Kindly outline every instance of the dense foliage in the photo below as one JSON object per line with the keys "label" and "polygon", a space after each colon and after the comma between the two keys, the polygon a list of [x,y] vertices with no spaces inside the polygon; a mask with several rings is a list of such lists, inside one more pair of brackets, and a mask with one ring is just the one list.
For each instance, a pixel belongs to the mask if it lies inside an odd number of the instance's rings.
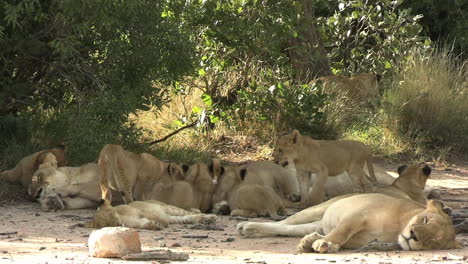
{"label": "dense foliage", "polygon": [[[322,93],[320,86],[309,86],[310,79],[330,73],[346,75],[364,71],[379,73],[389,80],[400,73],[398,66],[401,61],[412,61],[411,52],[427,50],[433,41],[442,40],[455,46],[458,51],[466,51],[467,41],[466,3],[458,0],[449,5],[433,0],[416,1],[364,0],[331,1],[323,0],[236,0],[222,1],[212,0],[110,1],[62,0],[0,0],[0,130],[0,156],[18,149],[18,155],[56,143],[65,143],[75,164],[93,160],[104,143],[119,143],[135,150],[145,149],[144,131],[129,119],[129,114],[150,108],[156,111],[169,102],[173,93],[188,94],[194,89],[202,90],[205,108],[198,107],[181,118],[180,126],[194,118],[209,122],[212,129],[221,118],[232,128],[251,119],[265,121],[281,129],[300,128],[304,133],[324,138],[340,136],[330,123],[338,114],[349,112],[346,103],[333,103],[331,97]],[[393,88],[382,85],[381,92]]]}

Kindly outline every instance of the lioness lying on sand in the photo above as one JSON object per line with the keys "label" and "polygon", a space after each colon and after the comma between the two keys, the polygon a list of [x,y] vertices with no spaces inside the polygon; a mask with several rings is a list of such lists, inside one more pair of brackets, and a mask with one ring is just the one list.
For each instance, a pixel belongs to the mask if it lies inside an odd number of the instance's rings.
{"label": "lioness lying on sand", "polygon": [[[31,195],[37,199],[44,211],[52,211],[68,209],[96,208],[101,198],[101,191],[99,183],[98,167],[97,163],[89,163],[79,167],[61,167],[57,168],[51,167],[42,168],[36,171],[32,178],[31,191]],[[121,194],[113,192],[114,201],[122,202]]]}
{"label": "lioness lying on sand", "polygon": [[201,214],[187,211],[177,207],[169,205],[159,201],[151,200],[146,201],[138,201],[130,203],[126,205],[112,206],[109,201],[103,201],[103,203],[97,210],[92,221],[85,224],[85,227],[93,228],[97,228],[119,226],[156,230],[160,230],[166,227],[170,224],[194,224],[198,223],[209,224],[216,222],[216,216],[214,215]]}
{"label": "lioness lying on sand", "polygon": [[[440,203],[430,200],[426,204],[426,208],[421,204],[409,198],[421,188],[420,184],[424,183],[431,170],[426,166],[422,168],[413,166],[400,169],[399,184],[379,189],[379,193],[367,194],[350,194],[337,197],[323,203],[304,210],[280,222],[274,223],[266,223],[244,222],[237,225],[240,235],[247,237],[288,236],[304,236],[298,247],[304,251],[313,251],[321,253],[335,252],[342,248],[354,249],[363,247],[373,240],[394,243],[404,250],[420,250],[460,248],[461,244],[455,240],[455,233],[451,220],[443,210]],[[408,181],[413,176],[421,181]],[[399,189],[406,182],[405,189]],[[417,186],[409,186],[410,182]],[[425,177],[419,177],[422,173]]]}
{"label": "lioness lying on sand", "polygon": [[310,193],[306,196],[302,195],[302,203],[306,205],[312,205],[320,203],[322,201],[328,176],[336,176],[346,172],[353,178],[353,187],[358,187],[352,192],[372,191],[373,186],[363,179],[367,176],[363,169],[366,163],[372,183],[376,183],[375,175],[372,163],[372,156],[368,147],[361,142],[348,140],[315,140],[310,137],[301,135],[298,130],[294,130],[291,134],[285,135],[279,138],[274,151],[274,161],[280,165],[285,166],[293,162],[298,170],[308,173],[312,173],[316,174],[316,180],[309,192],[309,183],[301,183],[301,193]]}
{"label": "lioness lying on sand", "polygon": [[48,166],[57,167],[66,166],[67,162],[65,155],[65,148],[62,144],[58,146],[50,149],[40,151],[28,156],[27,156],[20,160],[18,164],[12,169],[0,172],[0,179],[5,179],[11,182],[17,182],[21,183],[24,187],[29,188],[33,174],[41,165],[44,167]]}
{"label": "lioness lying on sand", "polygon": [[285,215],[285,211],[284,207],[287,199],[294,201],[300,200],[299,188],[295,169],[293,164],[284,168],[270,161],[257,161],[242,165],[224,166],[224,172],[221,174],[213,196],[214,211],[218,214],[225,210],[224,206],[229,207],[232,216],[254,217],[261,216],[270,216],[274,219],[281,219],[285,217],[278,216],[278,210],[281,215]]}

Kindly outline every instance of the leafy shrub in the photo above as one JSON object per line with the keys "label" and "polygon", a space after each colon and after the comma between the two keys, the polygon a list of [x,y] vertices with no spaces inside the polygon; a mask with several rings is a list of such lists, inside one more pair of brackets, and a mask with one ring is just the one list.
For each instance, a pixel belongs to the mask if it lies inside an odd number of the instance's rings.
{"label": "leafy shrub", "polygon": [[402,62],[389,90],[385,93],[383,105],[383,126],[389,129],[394,136],[408,142],[415,153],[421,155],[427,150],[435,153],[446,152],[447,148],[456,151],[466,151],[468,146],[468,96],[466,82],[468,78],[468,68],[466,62],[460,61],[448,51],[441,49],[427,54],[423,52],[415,52],[409,59]]}
{"label": "leafy shrub", "polygon": [[323,16],[318,18],[324,45],[329,54],[332,68],[335,74],[343,74],[361,72],[374,72],[382,74],[392,71],[399,59],[407,56],[407,52],[416,47],[422,48],[431,42],[420,34],[422,29],[418,22],[421,16],[410,14],[409,10],[400,8],[399,7],[403,1],[383,0],[374,0],[370,1],[360,0],[348,0],[346,1],[335,2],[337,9],[331,17]]}

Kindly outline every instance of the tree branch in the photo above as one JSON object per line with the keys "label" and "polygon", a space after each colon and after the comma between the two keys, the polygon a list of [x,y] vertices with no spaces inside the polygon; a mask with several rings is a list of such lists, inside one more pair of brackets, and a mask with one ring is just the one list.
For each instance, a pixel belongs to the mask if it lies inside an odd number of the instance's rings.
{"label": "tree branch", "polygon": [[150,142],[149,145],[151,146],[153,145],[164,141],[176,134],[183,130],[188,128],[193,127],[198,123],[198,120],[192,123],[182,127],[171,133],[160,139]]}

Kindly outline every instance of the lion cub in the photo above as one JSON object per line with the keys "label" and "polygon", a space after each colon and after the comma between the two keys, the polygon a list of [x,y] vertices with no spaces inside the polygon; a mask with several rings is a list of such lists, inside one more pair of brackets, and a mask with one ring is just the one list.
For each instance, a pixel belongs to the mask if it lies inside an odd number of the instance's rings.
{"label": "lion cub", "polygon": [[211,224],[215,222],[217,218],[215,215],[210,215],[190,212],[174,206],[168,205],[162,202],[154,200],[132,202],[126,205],[121,205],[114,207],[111,204],[109,200],[103,200],[101,205],[96,212],[92,221],[85,224],[85,227],[92,228],[97,228],[119,226],[155,230],[160,230],[166,227],[170,224],[195,224],[199,223],[206,224]]}
{"label": "lion cub", "polygon": [[184,178],[182,169],[178,164],[162,161],[150,154],[146,153],[135,153],[124,150],[120,145],[107,144],[103,148],[100,153],[98,161],[99,173],[102,195],[102,199],[112,201],[111,189],[122,193],[124,202],[128,204],[135,200],[143,200],[144,193],[151,193],[155,184],[161,182],[171,182],[175,180]]}
{"label": "lion cub", "polygon": [[[364,164],[367,163],[371,181],[375,183],[376,179],[372,163],[372,156],[368,147],[361,142],[348,140],[315,140],[310,137],[301,135],[298,130],[294,130],[291,134],[285,135],[279,138],[274,151],[274,162],[286,167],[289,163],[293,162],[298,170],[304,171],[306,173],[313,173],[317,176],[308,197],[302,197],[302,203],[314,205],[320,203],[324,197],[325,185],[329,176],[338,176],[346,171],[354,182],[354,186],[361,187],[354,192],[372,191],[372,186],[368,186],[365,180]],[[308,189],[308,185],[304,186]]]}
{"label": "lion cub", "polygon": [[284,216],[286,212],[284,206],[289,203],[286,199],[294,201],[298,201],[300,197],[299,189],[294,164],[290,164],[286,169],[270,161],[256,161],[248,164],[237,166],[238,165],[224,167],[224,171],[221,175],[213,196],[214,209],[215,213],[222,213],[226,210],[230,210],[232,216],[254,217],[261,216],[269,216],[276,220],[284,218],[278,215],[279,214]]}

